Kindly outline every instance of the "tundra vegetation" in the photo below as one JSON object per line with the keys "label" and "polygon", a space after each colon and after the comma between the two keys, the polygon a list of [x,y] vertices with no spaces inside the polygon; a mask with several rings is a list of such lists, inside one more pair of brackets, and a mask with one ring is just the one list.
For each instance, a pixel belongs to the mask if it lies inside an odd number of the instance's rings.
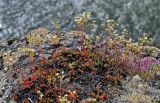
{"label": "tundra vegetation", "polygon": [[152,46],[154,41],[146,33],[136,42],[128,36],[128,32],[120,33],[117,29],[119,25],[115,20],[107,20],[103,26],[103,32],[105,32],[105,36],[95,36],[93,31],[96,26],[96,22],[93,18],[91,12],[84,12],[83,14],[75,18],[75,22],[77,26],[77,30],[66,32],[62,32],[59,24],[54,22],[54,26],[58,28],[55,32],[51,32],[47,29],[41,28],[32,31],[23,37],[9,45],[1,54],[3,67],[3,71],[7,73],[8,81],[7,88],[2,92],[7,95],[1,100],[11,100],[20,103],[80,103],[78,102],[87,103],[98,103],[96,102],[106,103],[110,102],[112,103],[116,102],[118,103],[123,101],[131,103],[156,103],[160,102],[160,95],[157,95],[160,91],[156,85],[158,83],[160,75],[160,49]]}

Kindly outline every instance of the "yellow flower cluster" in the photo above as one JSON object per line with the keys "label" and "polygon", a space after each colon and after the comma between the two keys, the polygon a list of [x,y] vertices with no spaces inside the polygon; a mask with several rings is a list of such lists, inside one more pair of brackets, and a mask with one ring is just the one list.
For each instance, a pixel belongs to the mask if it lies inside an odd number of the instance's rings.
{"label": "yellow flower cluster", "polygon": [[85,42],[85,47],[90,48],[88,49],[93,49],[94,46],[93,45],[94,42],[92,37],[88,35],[86,35],[85,37],[85,41],[84,44]]}
{"label": "yellow flower cluster", "polygon": [[153,39],[148,37],[150,36],[149,35],[145,33],[144,33],[142,37],[140,39],[140,45],[151,45],[153,43]]}
{"label": "yellow flower cluster", "polygon": [[74,22],[75,21],[80,28],[81,26],[81,30],[83,26],[85,26],[85,30],[88,32],[92,32],[90,31],[94,30],[95,26],[96,28],[96,23],[95,25],[96,21],[91,19],[93,18],[92,17],[91,12],[82,12],[84,13],[80,16],[79,17],[75,17],[75,18]]}
{"label": "yellow flower cluster", "polygon": [[116,28],[118,25],[115,20],[107,20],[106,24],[105,25],[105,29],[109,34],[113,33]]}
{"label": "yellow flower cluster", "polygon": [[81,16],[77,17],[76,17],[74,21],[78,23],[76,24],[87,24],[91,18],[91,12],[83,12],[83,14]]}
{"label": "yellow flower cluster", "polygon": [[126,47],[127,51],[131,51],[135,53],[139,53],[141,49],[141,47],[142,46],[138,45],[138,43],[130,43],[126,44]]}

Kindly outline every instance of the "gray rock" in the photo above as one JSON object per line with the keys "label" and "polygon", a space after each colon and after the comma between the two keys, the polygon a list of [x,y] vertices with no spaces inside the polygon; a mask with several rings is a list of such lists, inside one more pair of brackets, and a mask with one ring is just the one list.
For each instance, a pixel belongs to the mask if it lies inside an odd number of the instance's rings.
{"label": "gray rock", "polygon": [[135,83],[143,81],[142,80],[139,75],[137,75],[135,76],[131,79],[132,84],[133,83]]}

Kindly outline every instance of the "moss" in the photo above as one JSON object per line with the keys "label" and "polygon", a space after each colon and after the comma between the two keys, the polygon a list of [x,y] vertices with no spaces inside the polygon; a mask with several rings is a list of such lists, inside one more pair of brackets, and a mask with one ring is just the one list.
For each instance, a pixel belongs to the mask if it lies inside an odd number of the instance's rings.
{"label": "moss", "polygon": [[60,40],[60,38],[58,36],[51,33],[50,32],[48,29],[42,28],[38,28],[40,29],[37,29],[33,31],[26,35],[28,36],[26,37],[27,39],[27,43],[28,41],[29,45],[33,46],[45,44],[43,43],[48,42],[51,44],[59,44]]}

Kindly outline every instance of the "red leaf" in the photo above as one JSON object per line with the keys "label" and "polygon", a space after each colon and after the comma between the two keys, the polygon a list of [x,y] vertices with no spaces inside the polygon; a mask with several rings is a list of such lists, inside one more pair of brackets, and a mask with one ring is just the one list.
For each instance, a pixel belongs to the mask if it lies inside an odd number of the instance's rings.
{"label": "red leaf", "polygon": [[33,69],[34,72],[38,70],[38,66],[35,66]]}
{"label": "red leaf", "polygon": [[41,84],[40,85],[41,88],[46,87],[47,87],[46,84],[43,83]]}
{"label": "red leaf", "polygon": [[102,96],[99,96],[99,99],[103,101],[104,103],[104,101],[109,99],[109,96],[104,95],[100,95]]}
{"label": "red leaf", "polygon": [[23,84],[23,88],[22,86],[23,89],[28,89],[32,86],[32,82],[30,80],[26,79]]}
{"label": "red leaf", "polygon": [[39,78],[37,76],[33,76],[32,79],[32,81],[35,81]]}
{"label": "red leaf", "polygon": [[29,99],[26,99],[21,102],[23,103],[30,103]]}

